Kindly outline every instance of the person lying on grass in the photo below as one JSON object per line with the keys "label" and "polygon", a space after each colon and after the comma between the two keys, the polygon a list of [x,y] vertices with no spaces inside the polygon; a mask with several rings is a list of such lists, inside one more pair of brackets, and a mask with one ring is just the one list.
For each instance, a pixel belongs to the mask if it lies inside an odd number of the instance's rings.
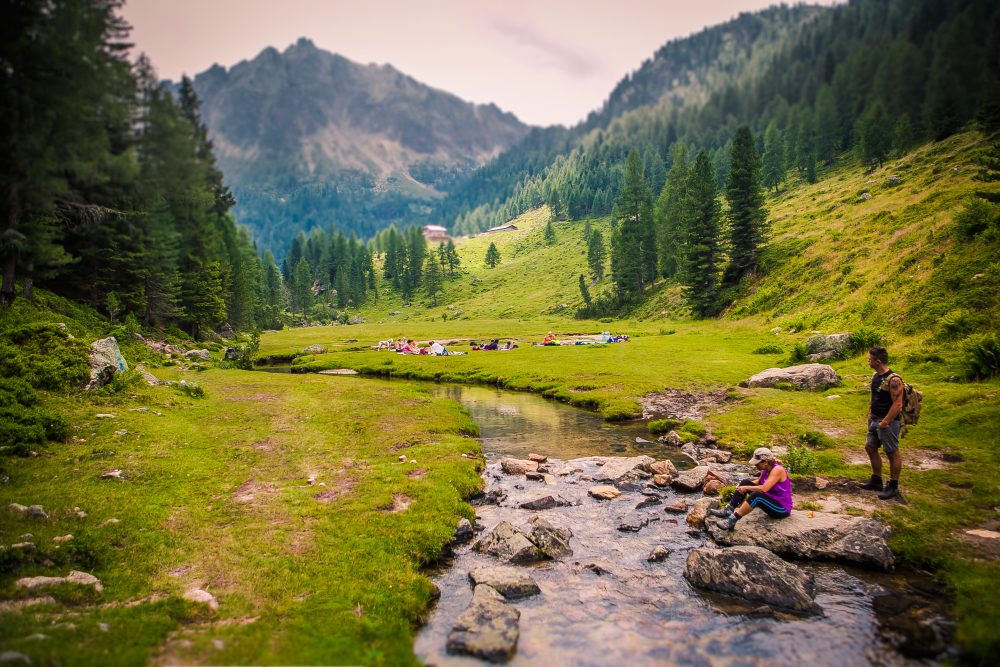
{"label": "person lying on grass", "polygon": [[754,509],[759,508],[773,518],[785,518],[790,515],[793,505],[791,480],[783,465],[768,448],[762,447],[756,449],[749,462],[761,472],[756,484],[749,477],[740,481],[728,505],[721,509],[711,509],[709,514],[725,519],[721,526],[727,530],[733,530],[738,520]]}
{"label": "person lying on grass", "polygon": [[543,340],[542,345],[560,345],[560,342],[552,331],[551,331],[546,334]]}

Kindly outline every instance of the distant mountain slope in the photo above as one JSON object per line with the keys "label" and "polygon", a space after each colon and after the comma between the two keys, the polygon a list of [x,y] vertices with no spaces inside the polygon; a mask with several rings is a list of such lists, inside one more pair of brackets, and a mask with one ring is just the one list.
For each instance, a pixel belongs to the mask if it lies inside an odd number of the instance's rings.
{"label": "distant mountain slope", "polygon": [[458,176],[481,165],[525,136],[530,128],[493,105],[475,105],[422,84],[389,66],[361,65],[318,48],[305,38],[283,52],[268,47],[255,58],[226,69],[217,65],[194,77],[194,87],[202,101],[202,116],[209,129],[219,164],[238,199],[237,216],[252,229],[259,243],[281,254],[299,230],[332,224],[365,236],[391,223],[426,210],[426,204],[448,190]]}

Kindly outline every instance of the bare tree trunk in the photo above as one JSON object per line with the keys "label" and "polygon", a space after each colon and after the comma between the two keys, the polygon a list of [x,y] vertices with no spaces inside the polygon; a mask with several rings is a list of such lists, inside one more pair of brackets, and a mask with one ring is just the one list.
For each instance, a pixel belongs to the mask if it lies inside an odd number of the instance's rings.
{"label": "bare tree trunk", "polygon": [[4,305],[10,305],[15,300],[16,257],[13,252],[5,258],[3,263],[2,278],[2,287],[0,287],[0,302]]}

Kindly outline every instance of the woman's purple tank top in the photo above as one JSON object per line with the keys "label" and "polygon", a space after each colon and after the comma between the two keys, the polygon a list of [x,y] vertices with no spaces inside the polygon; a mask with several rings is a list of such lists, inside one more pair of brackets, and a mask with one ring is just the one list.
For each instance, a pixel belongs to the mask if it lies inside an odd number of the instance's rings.
{"label": "woman's purple tank top", "polygon": [[[769,491],[763,494],[782,505],[790,514],[793,506],[791,483],[790,477],[786,471],[786,475],[785,480],[777,483]],[[765,469],[761,472],[759,484],[763,485],[766,481],[769,475],[770,471]],[[784,467],[777,463],[776,467]]]}

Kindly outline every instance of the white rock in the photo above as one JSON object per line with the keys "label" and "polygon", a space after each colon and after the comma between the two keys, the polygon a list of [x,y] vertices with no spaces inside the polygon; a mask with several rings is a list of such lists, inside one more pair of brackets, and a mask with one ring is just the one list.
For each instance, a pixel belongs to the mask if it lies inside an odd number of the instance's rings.
{"label": "white rock", "polygon": [[184,598],[190,601],[207,604],[211,610],[217,610],[219,606],[217,599],[211,594],[201,589],[191,589],[184,593]]}

